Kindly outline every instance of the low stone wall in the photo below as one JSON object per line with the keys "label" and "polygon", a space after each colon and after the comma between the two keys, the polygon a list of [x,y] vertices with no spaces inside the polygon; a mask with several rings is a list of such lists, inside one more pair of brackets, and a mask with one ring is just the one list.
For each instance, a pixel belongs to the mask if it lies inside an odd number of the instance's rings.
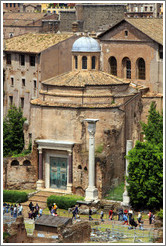
{"label": "low stone wall", "polygon": [[90,237],[91,229],[90,223],[87,221],[83,221],[81,222],[77,222],[76,224],[69,226],[66,227],[63,231],[59,231],[61,239],[61,241],[59,242],[66,243],[85,243],[89,241],[90,241]]}
{"label": "low stone wall", "polygon": [[26,156],[22,157],[13,158],[13,157],[4,158],[3,165],[3,188],[6,189],[20,189],[36,189],[36,182],[38,178],[38,164],[37,166],[38,160],[37,151],[35,147],[34,148],[32,152],[32,153]]}

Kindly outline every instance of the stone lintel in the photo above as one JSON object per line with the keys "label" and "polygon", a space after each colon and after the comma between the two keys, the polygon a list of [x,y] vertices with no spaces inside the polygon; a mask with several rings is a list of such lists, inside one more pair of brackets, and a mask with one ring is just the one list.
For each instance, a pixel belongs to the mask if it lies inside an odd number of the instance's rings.
{"label": "stone lintel", "polygon": [[36,140],[37,145],[38,143],[39,148],[46,149],[63,150],[68,151],[72,150],[72,146],[73,147],[75,143],[73,142],[63,141],[59,141],[47,139],[40,139]]}

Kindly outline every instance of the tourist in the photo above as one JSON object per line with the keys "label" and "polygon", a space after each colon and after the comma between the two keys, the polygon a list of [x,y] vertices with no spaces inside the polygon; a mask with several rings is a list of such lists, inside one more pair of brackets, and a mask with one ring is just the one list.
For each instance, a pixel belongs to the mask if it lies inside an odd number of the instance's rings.
{"label": "tourist", "polygon": [[76,219],[76,214],[75,207],[72,212],[72,220],[75,219]]}
{"label": "tourist", "polygon": [[133,211],[130,207],[128,214],[129,218],[129,224],[130,222],[130,221],[133,215]]}
{"label": "tourist", "polygon": [[103,216],[104,218],[104,213],[105,212],[101,211],[100,216],[101,222],[104,222]]}
{"label": "tourist", "polygon": [[36,211],[36,216],[38,216],[39,210],[39,206],[37,202],[35,207]]}
{"label": "tourist", "polygon": [[11,217],[12,215],[13,217],[13,212],[14,208],[12,203],[10,206]]}
{"label": "tourist", "polygon": [[129,224],[132,226],[128,228],[130,229],[134,229],[132,228],[135,227],[135,230],[138,224],[135,222],[134,218],[131,217],[129,223]]}
{"label": "tourist", "polygon": [[113,210],[111,208],[109,211],[109,219],[112,220],[113,220]]}
{"label": "tourist", "polygon": [[155,215],[153,213],[152,218],[152,223],[155,223]]}
{"label": "tourist", "polygon": [[139,224],[139,229],[143,229],[143,225],[142,216],[142,212],[139,212],[138,215],[137,219]]}
{"label": "tourist", "polygon": [[3,216],[6,212],[6,206],[4,202],[3,205]]}
{"label": "tourist", "polygon": [[149,219],[149,224],[152,224],[152,219],[153,215],[150,210],[148,215]]}
{"label": "tourist", "polygon": [[22,212],[23,208],[21,204],[19,202],[18,209],[18,216],[22,215]]}
{"label": "tourist", "polygon": [[50,204],[48,207],[51,214],[52,207],[54,207]]}
{"label": "tourist", "polygon": [[28,214],[28,218],[33,219],[33,215],[31,214],[33,214],[31,210],[29,210]]}
{"label": "tourist", "polygon": [[17,205],[16,204],[14,205],[13,216],[15,218],[17,218]]}
{"label": "tourist", "polygon": [[119,210],[118,217],[118,221],[122,221],[123,219],[123,209],[121,207]]}
{"label": "tourist", "polygon": [[29,205],[30,210],[33,211],[33,205],[32,200]]}
{"label": "tourist", "polygon": [[41,207],[39,210],[39,217],[41,217],[43,212],[43,209]]}
{"label": "tourist", "polygon": [[92,210],[90,206],[89,211],[89,220],[93,220],[92,215]]}
{"label": "tourist", "polygon": [[126,212],[123,216],[123,221],[124,219],[123,226],[124,224],[128,225],[128,218]]}
{"label": "tourist", "polygon": [[57,207],[56,203],[53,204],[54,206],[55,213],[57,213]]}
{"label": "tourist", "polygon": [[75,208],[76,217],[78,217],[79,210],[78,209],[78,205],[76,205]]}
{"label": "tourist", "polygon": [[6,206],[6,213],[9,213],[10,204],[8,203]]}

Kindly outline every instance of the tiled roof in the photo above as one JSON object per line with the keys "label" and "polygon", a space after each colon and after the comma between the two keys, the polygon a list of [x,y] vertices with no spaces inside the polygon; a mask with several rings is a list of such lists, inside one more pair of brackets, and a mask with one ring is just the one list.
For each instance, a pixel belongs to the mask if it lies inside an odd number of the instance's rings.
{"label": "tiled roof", "polygon": [[127,21],[127,22],[134,26],[155,41],[161,44],[163,44],[163,19],[159,18],[129,18],[125,20]]}
{"label": "tiled roof", "polygon": [[148,36],[153,40],[159,43],[159,44],[163,44],[163,19],[161,18],[128,18],[124,19],[114,25],[107,30],[98,35],[99,38],[103,36],[106,32],[107,33],[117,25],[120,25],[120,23],[125,21],[129,23],[133,26],[138,29],[142,32]]}
{"label": "tiled roof", "polygon": [[127,82],[114,76],[104,72],[100,71],[88,71],[84,70],[86,71],[72,71],[49,79],[42,82],[45,85],[63,86],[80,87],[84,87],[87,85],[111,85],[127,84],[130,82]]}
{"label": "tiled roof", "polygon": [[39,53],[43,50],[47,49],[47,48],[52,46],[58,43],[71,37],[73,35],[69,34],[37,34],[27,33],[29,34],[22,35],[8,39],[5,42],[5,51],[27,52],[38,53]]}
{"label": "tiled roof", "polygon": [[121,103],[107,104],[83,104],[83,105],[81,104],[77,104],[61,103],[46,101],[44,101],[39,98],[36,99],[32,100],[31,99],[31,104],[36,105],[44,106],[57,107],[75,108],[112,108],[117,107],[121,105]]}
{"label": "tiled roof", "polygon": [[42,18],[47,14],[45,13],[35,13],[31,12],[33,13],[29,12],[31,13],[27,12],[9,12],[11,13],[7,12],[9,13],[5,13],[3,17],[4,20],[8,19],[9,21],[9,19],[12,20],[17,20],[15,19],[20,20],[20,19],[25,20],[32,20],[30,21],[37,20]]}

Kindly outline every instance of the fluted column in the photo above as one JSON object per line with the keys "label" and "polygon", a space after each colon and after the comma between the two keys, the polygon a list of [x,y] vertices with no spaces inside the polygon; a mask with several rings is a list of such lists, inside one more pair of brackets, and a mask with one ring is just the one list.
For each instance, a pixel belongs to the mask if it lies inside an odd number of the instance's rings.
{"label": "fluted column", "polygon": [[94,200],[98,199],[98,191],[96,187],[95,186],[95,140],[96,122],[99,120],[97,119],[86,119],[85,121],[89,122],[88,123],[89,141],[89,166],[88,170],[89,170],[88,176],[89,184],[87,189],[86,190],[86,195],[85,200]]}

